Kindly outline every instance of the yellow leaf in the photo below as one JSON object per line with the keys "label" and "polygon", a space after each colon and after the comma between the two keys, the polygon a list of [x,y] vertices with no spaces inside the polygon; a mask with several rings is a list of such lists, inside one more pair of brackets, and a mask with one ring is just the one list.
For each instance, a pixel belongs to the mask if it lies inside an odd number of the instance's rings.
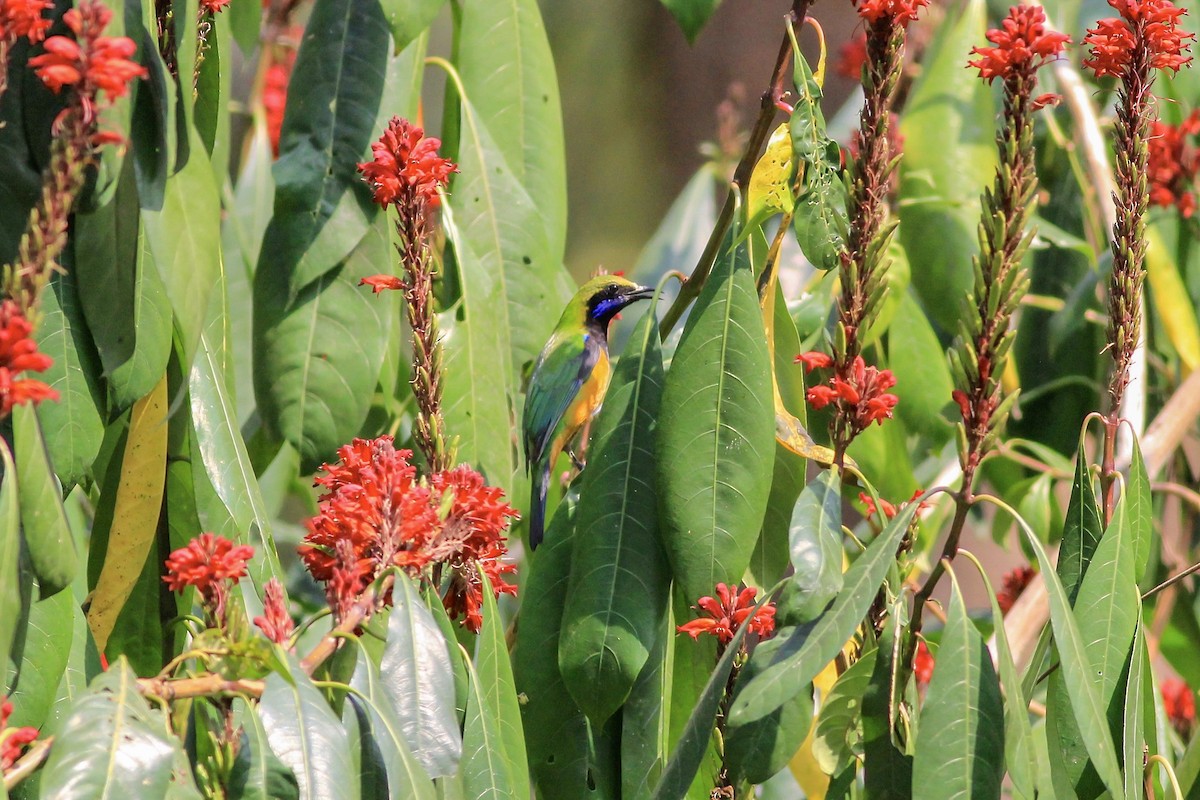
{"label": "yellow leaf", "polygon": [[794,210],[795,200],[791,183],[794,173],[794,165],[791,139],[788,123],[781,123],[771,136],[764,152],[756,164],[751,176],[747,192],[747,224],[740,237],[745,238],[753,227],[760,224],[774,214],[782,213],[789,214]]}
{"label": "yellow leaf", "polygon": [[1172,345],[1180,357],[1185,375],[1200,366],[1200,330],[1190,296],[1180,277],[1179,271],[1157,228],[1148,226],[1146,266],[1154,305]]}
{"label": "yellow leaf", "polygon": [[[815,718],[805,739],[796,753],[789,762],[789,768],[793,776],[809,800],[824,800],[831,779],[820,768],[812,751],[812,745],[817,723]],[[831,662],[815,679],[814,683],[823,701],[828,695],[838,676],[835,662]]]}
{"label": "yellow leaf", "polygon": [[165,481],[168,437],[167,418],[167,385],[165,374],[152,391],[133,406],[126,443],[121,462],[121,471],[110,532],[102,568],[91,598],[87,619],[99,651],[103,653],[121,610],[138,580],[155,539],[162,503]]}

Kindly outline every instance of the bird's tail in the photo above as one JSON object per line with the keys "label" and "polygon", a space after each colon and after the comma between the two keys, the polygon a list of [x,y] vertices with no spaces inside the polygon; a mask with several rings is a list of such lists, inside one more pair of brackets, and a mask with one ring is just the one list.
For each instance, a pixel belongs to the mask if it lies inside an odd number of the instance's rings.
{"label": "bird's tail", "polygon": [[529,523],[529,540],[531,549],[535,550],[542,541],[544,533],[546,502],[551,473],[551,469],[548,465],[536,471],[532,487]]}

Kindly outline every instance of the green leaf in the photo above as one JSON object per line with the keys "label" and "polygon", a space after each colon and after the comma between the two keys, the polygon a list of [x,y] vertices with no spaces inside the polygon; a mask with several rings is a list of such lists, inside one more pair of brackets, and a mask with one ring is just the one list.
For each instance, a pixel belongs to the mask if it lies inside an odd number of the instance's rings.
{"label": "green leaf", "polygon": [[1154,515],[1150,480],[1137,438],[1132,436],[1132,460],[1122,502],[1127,502],[1126,521],[1131,542],[1133,561],[1133,576],[1138,583],[1146,573],[1152,543],[1155,537],[1154,528]]}
{"label": "green leaf", "polygon": [[[1153,691],[1153,684],[1145,679],[1149,677],[1149,656],[1140,619],[1140,597],[1138,618],[1128,664],[1126,668],[1125,689],[1122,699],[1123,717],[1120,729],[1122,733],[1122,752],[1124,768],[1126,796],[1132,800],[1139,800],[1143,797],[1142,765],[1146,740],[1144,728],[1145,711],[1142,691],[1148,686]],[[1149,752],[1154,752],[1152,747]]]}
{"label": "green leaf", "polygon": [[300,790],[300,796],[308,800],[357,800],[358,790],[347,734],[339,719],[331,710],[320,690],[315,687],[293,656],[289,656],[290,676],[273,673],[267,678],[259,707],[259,712],[268,741],[276,756],[295,774]]}
{"label": "green leaf", "polygon": [[[352,702],[361,703],[387,769],[393,796],[412,798],[416,800],[434,800],[434,786],[413,753],[404,734],[403,727],[387,697],[379,668],[365,650],[360,649],[359,656],[351,684],[366,696],[365,700],[353,695],[349,696]],[[360,714],[360,728],[364,726]],[[358,714],[358,705],[354,708]]]}
{"label": "green leaf", "polygon": [[932,321],[944,331],[954,331],[964,298],[973,286],[972,256],[976,253],[981,191],[992,179],[997,158],[994,140],[995,110],[991,88],[964,73],[964,55],[985,36],[986,4],[981,0],[971,0],[939,26],[923,62],[923,68],[907,99],[900,129],[904,142],[904,157],[900,164],[899,236],[911,263],[921,265],[912,271],[913,286]]}
{"label": "green leaf", "polygon": [[878,648],[866,652],[837,679],[828,695],[823,698],[812,745],[813,757],[824,773],[831,775],[837,775],[850,764],[854,756],[862,752],[862,733],[860,719],[862,712],[862,700],[873,672],[875,661],[878,656]]}
{"label": "green leaf", "polygon": [[200,454],[203,471],[217,496],[228,511],[239,541],[255,546],[255,553],[250,566],[254,587],[261,588],[272,576],[282,580],[283,572],[278,560],[270,515],[267,510],[240,431],[228,387],[206,333],[201,335],[197,354],[189,373],[188,385],[195,436],[194,443]]}
{"label": "green leaf", "polygon": [[926,316],[910,292],[904,292],[891,324],[903,335],[889,339],[888,365],[896,377],[894,392],[900,399],[895,411],[904,421],[906,430],[925,436],[936,446],[944,445],[953,435],[953,428],[941,412],[950,400],[954,388],[946,358],[937,356],[943,349]]}
{"label": "green leaf", "polygon": [[[725,734],[725,760],[733,780],[762,783],[784,769],[800,747],[813,723],[814,700],[812,686],[802,688],[790,701],[767,716],[744,725],[729,725]],[[750,680],[761,668],[761,664],[769,663],[781,639],[771,639],[756,646],[753,656],[744,667],[739,680]]]}
{"label": "green leaf", "polygon": [[[392,320],[390,305],[357,285],[360,279],[379,272],[379,265],[389,259],[387,216],[380,214],[366,236],[343,263],[306,286],[293,303],[286,298],[287,266],[273,259],[261,262],[254,282],[255,393],[261,415],[270,432],[291,444],[301,454],[301,470],[310,473],[357,433],[365,419],[381,367]],[[262,252],[267,253],[271,246],[267,241]]]}
{"label": "green leaf", "polygon": [[667,9],[677,21],[689,41],[693,43],[701,30],[722,0],[659,0]]}
{"label": "green leaf", "polygon": [[161,209],[155,210],[143,207],[142,217],[151,260],[157,268],[174,313],[176,329],[182,343],[185,363],[189,363],[195,352],[205,322],[212,290],[219,282],[222,271],[219,228],[220,202],[211,166],[202,146],[197,142],[183,168],[167,180]]}
{"label": "green leaf", "polygon": [[[275,214],[266,232],[257,271],[269,273],[279,282],[275,290],[289,303],[297,301],[302,290],[344,261],[364,237],[379,213],[373,204],[369,187],[360,179],[356,164],[368,157],[370,141],[377,131],[377,116],[384,90],[389,51],[387,22],[377,0],[321,0],[314,5],[291,77],[291,85],[305,90],[290,92],[279,143],[279,157],[273,168],[276,185]],[[386,258],[380,257],[371,273],[378,273]]]}
{"label": "green leaf", "polygon": [[498,277],[491,261],[480,257],[458,229],[452,208],[449,202],[442,210],[442,225],[453,248],[458,269],[461,292],[458,302],[439,317],[445,356],[443,410],[447,430],[458,439],[457,456],[460,462],[474,465],[495,485],[502,487],[512,497],[523,497],[525,493],[516,494],[523,475],[517,452],[510,440],[517,424],[514,401],[517,390],[516,372],[511,367],[512,352],[504,284]]}
{"label": "green leaf", "polygon": [[843,586],[843,573],[841,477],[834,469],[820,472],[803,490],[793,510],[789,530],[789,550],[793,574],[779,600],[778,612],[787,625],[807,623],[817,618]]}
{"label": "green leaf", "polygon": [[911,800],[913,796],[913,757],[909,754],[907,741],[901,739],[897,728],[909,724],[901,720],[899,709],[906,687],[899,685],[900,651],[903,641],[900,630],[901,620],[897,608],[893,607],[880,641],[874,666],[862,700],[863,756],[865,796],[874,800]]}
{"label": "green leaf", "polygon": [[398,53],[419,37],[433,22],[441,10],[446,4],[446,0],[381,0],[381,6],[392,36],[394,52]]}
{"label": "green leaf", "polygon": [[753,680],[741,684],[731,708],[730,718],[734,725],[760,718],[780,707],[817,676],[827,663],[833,660],[864,618],[895,558],[896,548],[911,522],[918,503],[912,502],[904,506],[844,575],[844,586],[824,613],[811,624],[793,630],[782,645],[776,658]]}
{"label": "green leaf", "polygon": [[[562,117],[554,61],[536,0],[504,0],[492,2],[460,4],[454,61],[479,125],[491,134],[496,157],[481,160],[486,171],[470,177],[468,152],[476,135],[468,132],[465,118],[459,151],[462,173],[454,182],[451,194],[466,192],[465,183],[474,187],[498,166],[506,166],[512,177],[536,203],[531,204],[532,215],[501,200],[495,207],[495,219],[502,226],[526,222],[544,244],[544,252],[504,252],[504,269],[512,285],[526,284],[526,294],[510,297],[512,315],[523,323],[513,327],[519,354],[517,364],[536,356],[550,328],[541,331],[527,318],[532,312],[557,312],[554,301],[540,308],[529,294],[565,301],[566,297],[553,295],[565,287],[566,274],[562,267],[566,236],[567,200]],[[533,265],[519,263],[521,256],[536,258]],[[531,282],[517,280],[520,272],[530,273]],[[532,285],[539,277],[548,283],[543,288]]]}
{"label": "green leaf", "polygon": [[177,756],[182,752],[179,741],[168,734],[165,720],[159,712],[153,711],[138,691],[135,674],[125,659],[118,659],[92,682],[87,691],[76,703],[58,735],[42,774],[40,798],[122,797],[131,798],[167,797],[170,792],[191,790],[190,795],[196,796],[190,773],[184,777],[173,772]]}
{"label": "green leaf", "polygon": [[7,443],[0,439],[0,456],[3,462],[3,473],[0,479],[0,663],[6,670],[21,628],[25,623],[23,619],[23,598],[20,563],[21,555],[21,542],[18,487],[16,470]]}
{"label": "green leaf", "polygon": [[33,574],[37,578],[40,596],[44,598],[55,594],[68,586],[74,578],[78,569],[78,558],[73,537],[63,508],[61,488],[51,468],[49,457],[34,408],[26,403],[12,408],[13,444],[18,479],[21,527]]}
{"label": "green leaf", "polygon": [[463,733],[463,754],[460,772],[465,796],[485,800],[521,800],[529,794],[521,795],[517,789],[517,777],[512,774],[511,764],[507,757],[504,738],[501,729],[503,722],[498,715],[498,710],[489,698],[490,687],[482,684],[474,666],[468,660],[469,690],[466,716]]}
{"label": "green leaf", "polygon": [[1078,590],[1087,570],[1104,529],[1084,447],[1081,440],[1076,461],[1074,482],[1066,516],[1056,569],[1069,601],[1074,604]]}
{"label": "green leaf", "polygon": [[639,322],[617,365],[594,430],[582,487],[568,591],[566,595],[558,662],[567,688],[597,728],[624,703],[662,632],[669,597],[670,573],[658,534],[655,484],[654,437],[660,407],[664,374],[653,305]]}
{"label": "green leaf", "polygon": [[455,706],[454,676],[448,644],[435,620],[408,579],[398,575],[393,591],[394,604],[388,623],[388,635],[379,671],[383,697],[397,721],[403,739],[410,747],[416,759],[430,777],[436,778],[455,774],[462,751],[462,741]]}
{"label": "green leaf", "polygon": [[63,486],[73,486],[86,480],[90,475],[91,466],[99,451],[104,434],[104,422],[102,418],[103,396],[98,379],[101,367],[81,312],[74,276],[69,268],[66,274],[56,274],[41,295],[40,306],[42,318],[34,334],[39,350],[53,360],[52,366],[38,377],[59,393],[59,401],[41,403],[37,408],[37,415],[43,431],[51,463]]}
{"label": "green leaf", "polygon": [[[696,615],[695,601],[683,597],[679,585],[674,584],[672,594],[672,613],[668,629],[673,632],[672,643],[665,668],[669,668],[669,673],[663,677],[669,690],[664,698],[669,714],[666,729],[666,754],[655,785],[661,784],[666,766],[678,751],[678,745],[686,739],[694,723],[692,718],[710,681],[714,665],[719,661],[716,640],[712,637],[702,637],[696,640],[685,638],[677,632],[677,625],[693,619]],[[708,736],[706,742],[692,742],[692,746],[700,745],[699,766],[693,770],[694,776],[687,790],[687,800],[708,800],[712,787],[712,778],[720,768],[722,757],[714,737]]]}
{"label": "green leaf", "polygon": [[24,629],[18,669],[9,683],[8,698],[13,704],[13,711],[7,725],[14,728],[28,726],[45,729],[66,670],[74,642],[75,601],[70,591],[59,593],[31,604]]}
{"label": "green leaf", "polygon": [[243,800],[299,800],[299,788],[295,775],[271,750],[266,732],[254,704],[239,699],[234,701],[235,713],[241,724],[241,737],[236,758],[231,771],[228,788],[231,796]]}
{"label": "green leaf", "polygon": [[497,607],[495,594],[487,576],[482,574],[481,581],[483,623],[475,643],[474,664],[479,683],[477,693],[487,704],[487,713],[497,722],[497,731],[513,789],[517,798],[530,797],[527,757],[519,706],[502,618]]}
{"label": "green leaf", "polygon": [[737,584],[748,566],[765,514],[773,466],[774,436],[770,357],[766,345],[763,322],[745,247],[737,247],[719,259],[692,311],[667,376],[660,418],[657,466],[664,539],[678,585],[690,602],[713,592],[716,583]]}
{"label": "green leaf", "polygon": [[799,494],[804,487],[806,460],[776,441],[775,458],[770,493],[761,531],[750,562],[748,581],[757,587],[764,588],[779,580],[790,566],[789,537],[791,517]]}
{"label": "green leaf", "polygon": [[1048,592],[1051,622],[1060,657],[1060,670],[1070,698],[1071,708],[1081,731],[1089,754],[1106,787],[1119,800],[1124,798],[1122,777],[1100,694],[1093,685],[1089,655],[1065,591],[1044,548],[1034,532],[1018,517],[1018,523],[1030,548],[1034,551]]}
{"label": "green leaf", "polygon": [[663,633],[658,639],[620,712],[620,791],[622,797],[646,797],[660,777],[669,754],[670,698],[672,687],[671,678],[674,659],[674,628],[668,616],[663,625]]}
{"label": "green leaf", "polygon": [[841,154],[839,146],[829,138],[821,109],[822,89],[798,47],[793,46],[794,80],[797,90],[796,103],[789,125],[801,190],[795,206],[793,225],[801,250],[817,269],[828,270],[838,267],[848,229],[846,189],[841,177]]}
{"label": "green leaf", "polygon": [[1004,769],[1004,714],[999,682],[988,650],[968,614],[956,576],[951,572],[953,590],[946,625],[937,654],[937,661],[920,715],[920,727],[913,764],[913,788],[920,787],[921,798],[992,798],[1000,796]]}

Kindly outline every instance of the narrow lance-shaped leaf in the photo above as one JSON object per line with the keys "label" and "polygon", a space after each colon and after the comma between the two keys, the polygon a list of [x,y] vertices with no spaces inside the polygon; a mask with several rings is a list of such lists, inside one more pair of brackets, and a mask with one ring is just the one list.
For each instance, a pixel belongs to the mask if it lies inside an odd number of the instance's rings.
{"label": "narrow lance-shaped leaf", "polygon": [[1129,527],[1128,534],[1131,539],[1133,563],[1132,572],[1135,582],[1140,582],[1145,574],[1154,535],[1154,516],[1149,474],[1137,438],[1133,437],[1132,445],[1133,451],[1128,480],[1122,501],[1127,503],[1126,516],[1126,523]]}
{"label": "narrow lance-shaped leaf", "polygon": [[862,711],[862,699],[873,671],[878,652],[877,648],[865,652],[839,677],[828,694],[824,695],[812,746],[814,758],[823,772],[829,775],[838,775],[850,763],[854,753],[859,750],[861,739],[860,718]]}
{"label": "narrow lance-shaped leaf", "polygon": [[805,487],[795,505],[789,527],[789,551],[793,574],[779,601],[779,613],[787,624],[800,624],[815,619],[843,586],[842,562],[841,477],[835,470],[828,470],[821,473]]}
{"label": "narrow lance-shaped leaf", "polygon": [[568,689],[596,726],[601,725],[626,699],[662,631],[669,595],[670,573],[658,534],[653,438],[661,400],[663,368],[653,306],[639,322],[615,370],[599,419],[595,424],[588,466],[585,470],[559,650],[559,664]]}
{"label": "narrow lance-shaped leaf", "polygon": [[893,605],[890,609],[870,678],[865,687],[862,702],[862,716],[864,787],[867,796],[881,800],[911,800],[919,795],[914,794],[913,758],[908,752],[907,742],[900,738],[903,723],[898,712],[906,687],[899,683],[903,640],[899,605]]}
{"label": "narrow lance-shaped leaf", "polygon": [[950,607],[933,674],[921,712],[920,727],[913,764],[913,791],[923,798],[992,798],[1000,796],[1004,767],[1004,736],[1003,707],[999,683],[989,652],[968,614],[956,576],[951,571],[952,593]]}
{"label": "narrow lance-shaped leaf", "polygon": [[0,656],[4,657],[2,663],[7,664],[17,632],[18,627],[22,622],[22,594],[20,576],[20,526],[17,475],[12,456],[7,444],[0,438],[0,453],[4,468],[3,475],[0,479]]}
{"label": "narrow lance-shaped leaf", "polygon": [[487,800],[523,800],[529,794],[521,795],[517,792],[515,778],[511,770],[511,765],[506,757],[500,720],[487,696],[487,686],[481,686],[479,674],[468,659],[469,691],[463,734],[463,755],[460,773],[465,797]]}
{"label": "narrow lance-shaped leaf", "polygon": [[479,696],[487,705],[486,714],[495,720],[502,755],[506,763],[513,792],[517,798],[530,797],[530,790],[526,748],[520,711],[504,629],[504,622],[500,615],[490,581],[485,574],[481,574],[482,607],[483,623],[475,644],[474,663],[478,686],[472,697]]}
{"label": "narrow lance-shaped leaf", "polygon": [[1056,570],[1069,600],[1073,603],[1093,555],[1103,533],[1103,525],[1084,447],[1081,441],[1076,460],[1075,476],[1065,521]]}
{"label": "narrow lance-shaped leaf", "polygon": [[18,482],[23,536],[33,573],[37,580],[40,597],[48,597],[67,587],[74,578],[78,568],[78,558],[62,501],[61,489],[51,468],[40,425],[33,407],[24,403],[13,408],[12,415],[14,455]]}
{"label": "narrow lance-shaped leaf", "polygon": [[718,582],[737,584],[748,566],[765,512],[773,466],[774,438],[770,356],[766,345],[762,317],[745,247],[735,247],[719,258],[690,316],[665,382],[660,419],[657,466],[664,539],[678,585],[691,601],[711,593]]}

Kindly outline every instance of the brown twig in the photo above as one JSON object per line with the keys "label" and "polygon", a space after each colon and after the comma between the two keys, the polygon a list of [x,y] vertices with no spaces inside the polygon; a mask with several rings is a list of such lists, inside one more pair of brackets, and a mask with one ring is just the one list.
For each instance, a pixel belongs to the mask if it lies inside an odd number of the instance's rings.
{"label": "brown twig", "polygon": [[33,743],[26,752],[3,776],[4,788],[6,792],[12,791],[19,783],[35,771],[46,760],[55,737],[50,736]]}

